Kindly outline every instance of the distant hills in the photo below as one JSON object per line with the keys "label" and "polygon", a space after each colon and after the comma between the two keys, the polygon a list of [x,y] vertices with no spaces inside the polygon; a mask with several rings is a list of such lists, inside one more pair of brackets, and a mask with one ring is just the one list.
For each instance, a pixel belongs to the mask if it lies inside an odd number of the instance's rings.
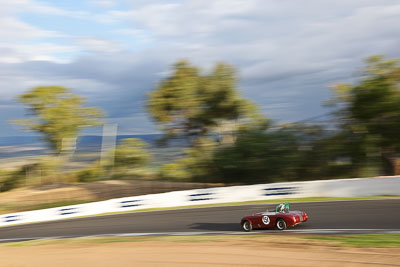
{"label": "distant hills", "polygon": [[0,137],[0,146],[12,146],[29,145],[36,144],[36,145],[41,143],[40,137],[36,136],[9,136],[5,137]]}
{"label": "distant hills", "polygon": [[[30,145],[41,146],[45,147],[45,143],[41,140],[40,136],[9,136],[5,137],[0,137],[0,146],[13,146]],[[139,135],[118,135],[117,140],[118,144],[122,139],[131,138],[138,138],[143,140],[151,145],[155,145],[157,140],[163,135],[161,134],[141,134]],[[77,145],[78,147],[82,146],[82,147],[94,145],[101,145],[102,140],[102,136],[98,135],[86,135],[84,136],[79,136]],[[183,144],[187,142],[180,140],[172,140],[171,143],[176,144]]]}
{"label": "distant hills", "polygon": [[[5,137],[0,137],[0,158],[18,157],[25,156],[32,156],[50,153],[49,152],[46,145],[39,136],[9,136]],[[102,136],[96,135],[87,135],[78,137],[76,153],[101,152]],[[117,135],[117,143],[121,143],[121,140],[128,138],[137,138],[141,139],[149,144],[151,150],[158,150],[156,142],[163,134],[141,134],[139,135]],[[175,140],[177,139],[169,141],[169,147],[183,148],[187,146],[187,142],[183,140]]]}

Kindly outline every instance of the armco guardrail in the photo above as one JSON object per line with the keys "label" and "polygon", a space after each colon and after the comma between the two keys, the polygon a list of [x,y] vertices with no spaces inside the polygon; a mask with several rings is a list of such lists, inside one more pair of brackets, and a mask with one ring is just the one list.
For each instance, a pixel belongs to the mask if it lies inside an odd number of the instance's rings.
{"label": "armco guardrail", "polygon": [[347,197],[390,196],[400,196],[400,177],[389,177],[387,178],[368,178],[299,182],[283,183],[263,184],[243,186],[221,187],[180,191],[121,198],[70,206],[46,209],[0,215],[0,226],[4,226],[16,224],[46,221],[113,212],[131,211],[140,209],[173,207],[204,204],[208,204],[263,200],[286,198],[319,197]]}

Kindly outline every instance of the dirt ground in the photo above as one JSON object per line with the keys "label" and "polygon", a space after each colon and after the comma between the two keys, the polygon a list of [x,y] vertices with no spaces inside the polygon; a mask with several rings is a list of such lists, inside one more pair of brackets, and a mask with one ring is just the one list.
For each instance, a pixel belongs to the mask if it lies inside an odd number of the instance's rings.
{"label": "dirt ground", "polygon": [[24,245],[0,245],[0,266],[5,267],[35,266],[46,267],[94,266],[101,267],[112,266],[116,267],[135,266],[400,266],[400,248],[356,248],[342,247],[313,240],[308,240],[297,238],[274,237],[270,238],[237,239],[233,238],[210,240],[190,241],[177,239],[167,240],[152,239],[146,241],[140,240],[132,240],[128,242],[114,242],[110,243],[98,242],[73,242],[69,241]]}

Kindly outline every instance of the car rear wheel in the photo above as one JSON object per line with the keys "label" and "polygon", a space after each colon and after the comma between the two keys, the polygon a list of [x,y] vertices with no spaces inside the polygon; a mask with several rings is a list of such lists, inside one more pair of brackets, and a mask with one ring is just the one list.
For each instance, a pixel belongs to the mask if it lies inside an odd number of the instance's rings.
{"label": "car rear wheel", "polygon": [[244,231],[248,232],[252,231],[252,223],[251,225],[250,221],[245,221],[242,225]]}
{"label": "car rear wheel", "polygon": [[278,219],[276,223],[276,228],[279,230],[285,230],[287,227],[286,222],[282,219]]}

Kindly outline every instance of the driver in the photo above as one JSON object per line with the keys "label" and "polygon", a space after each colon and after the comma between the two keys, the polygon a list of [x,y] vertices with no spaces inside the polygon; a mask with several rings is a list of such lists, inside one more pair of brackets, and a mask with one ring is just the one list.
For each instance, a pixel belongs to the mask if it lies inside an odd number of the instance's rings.
{"label": "driver", "polygon": [[287,207],[286,203],[283,203],[279,204],[277,208],[277,212],[282,213],[287,213],[289,212],[288,205]]}
{"label": "driver", "polygon": [[285,208],[284,204],[279,204],[278,208],[278,212],[283,213],[285,213]]}

